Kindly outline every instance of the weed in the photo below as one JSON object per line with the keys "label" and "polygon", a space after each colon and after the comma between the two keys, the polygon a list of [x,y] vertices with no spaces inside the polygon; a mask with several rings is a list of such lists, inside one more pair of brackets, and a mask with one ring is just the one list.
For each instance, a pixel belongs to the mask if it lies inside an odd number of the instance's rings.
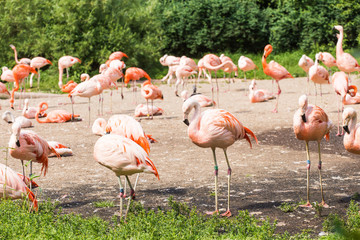
{"label": "weed", "polygon": [[115,203],[112,201],[100,201],[96,202],[93,202],[93,205],[97,208],[106,208],[115,207]]}
{"label": "weed", "polygon": [[294,203],[283,202],[278,208],[283,212],[285,213],[292,212],[297,209],[299,205],[298,205]]}
{"label": "weed", "polygon": [[318,217],[321,217],[322,209],[323,211],[323,206],[317,202],[315,202],[312,204],[312,208],[313,206],[315,210]]}

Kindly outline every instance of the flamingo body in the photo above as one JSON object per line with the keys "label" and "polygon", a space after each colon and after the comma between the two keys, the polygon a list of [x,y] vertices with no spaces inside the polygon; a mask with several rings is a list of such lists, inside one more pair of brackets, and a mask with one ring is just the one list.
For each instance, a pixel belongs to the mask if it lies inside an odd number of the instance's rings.
{"label": "flamingo body", "polygon": [[348,152],[356,154],[360,154],[360,125],[357,121],[357,115],[356,111],[352,108],[346,108],[343,113],[343,126],[346,132],[344,136],[343,143],[345,148]]}

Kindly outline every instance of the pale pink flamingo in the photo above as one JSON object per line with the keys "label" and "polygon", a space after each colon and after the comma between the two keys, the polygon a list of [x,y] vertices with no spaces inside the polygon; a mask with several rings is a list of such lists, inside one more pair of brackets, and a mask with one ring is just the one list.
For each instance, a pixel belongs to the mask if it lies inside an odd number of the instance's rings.
{"label": "pale pink flamingo", "polygon": [[[109,75],[109,74],[113,68],[111,67],[103,74],[98,74],[89,79],[89,81],[92,81],[99,82],[103,91],[102,91],[99,95],[99,104],[98,115],[103,115],[103,100],[104,102],[103,92],[104,90],[108,89],[117,88],[116,82],[117,78],[114,82]],[[110,94],[111,98],[111,112],[112,110],[112,90]],[[119,60],[114,60],[117,61]],[[101,108],[100,106],[101,104]]]}
{"label": "pale pink flamingo", "polygon": [[[141,92],[142,96],[146,99],[148,111],[148,113],[150,113],[148,103],[149,100],[151,100],[151,105],[153,109],[153,102],[155,99],[159,99],[164,100],[163,95],[160,89],[156,86],[152,84],[150,80],[146,80],[141,86]],[[151,119],[153,119],[153,115],[151,115]]]}
{"label": "pale pink flamingo", "polygon": [[331,68],[333,67],[337,67],[336,60],[333,56],[331,56],[333,55],[327,52],[321,52],[322,56],[322,59],[321,60],[326,67],[327,67],[330,74],[330,81],[331,79],[331,75],[332,71]]}
{"label": "pale pink flamingo", "polygon": [[[31,60],[30,66],[33,67],[38,70],[38,87],[39,89],[40,77],[40,68],[41,68],[49,64],[52,65],[52,62],[49,60],[45,58],[41,57],[36,57],[32,59]],[[33,82],[33,78],[34,74],[33,72],[30,77],[30,87],[32,87]]]}
{"label": "pale pink flamingo", "polygon": [[[129,201],[128,210],[131,203],[130,201],[135,198],[135,190],[136,182],[134,188],[132,186],[128,176],[137,173],[150,173],[155,175],[159,180],[159,175],[154,163],[150,159],[148,155],[142,147],[130,139],[123,136],[111,134],[103,136],[96,141],[94,148],[94,158],[99,164],[108,168],[113,171],[118,178],[118,180],[120,187],[120,217],[122,217],[122,199],[125,197],[124,190],[121,180],[121,176],[125,176],[126,180],[128,183],[131,191]],[[125,214],[125,220],[127,215],[128,209]]]}
{"label": "pale pink flamingo", "polygon": [[[235,65],[230,57],[226,56],[223,54],[221,54],[220,57],[221,62],[228,62],[222,68],[222,69],[224,72],[224,80],[225,78],[225,73],[228,73],[229,75],[229,84],[231,83],[231,75],[234,71],[234,76],[237,77],[238,73],[238,67]],[[230,84],[229,86],[229,92],[230,90]],[[233,83],[234,81],[234,79],[232,79]]]}
{"label": "pale pink flamingo", "polygon": [[48,104],[45,102],[41,102],[39,105],[37,114],[35,115],[35,119],[40,123],[61,123],[66,122],[72,120],[72,119],[81,116],[79,115],[74,115],[70,113],[69,113],[65,110],[54,110],[46,114],[48,115],[40,120],[39,115],[44,113],[48,108]]}
{"label": "pale pink flamingo", "polygon": [[18,61],[17,51],[15,46],[11,44],[10,47],[13,49],[15,57],[15,62],[18,64],[23,64],[30,65],[31,63],[31,59],[27,58],[22,58],[19,60]]}
{"label": "pale pink flamingo", "polygon": [[[215,212],[209,213],[210,214],[218,213],[217,189],[218,175],[218,166],[215,153],[215,148],[221,148],[223,149],[228,167],[228,200],[227,211],[222,216],[231,217],[230,206],[230,186],[231,170],[229,160],[228,160],[226,151],[228,147],[238,140],[245,139],[250,143],[250,147],[252,146],[248,134],[254,138],[257,143],[257,139],[252,131],[242,125],[239,120],[230,113],[222,109],[210,109],[201,113],[200,106],[198,102],[190,98],[184,102],[182,109],[184,114],[184,123],[189,126],[188,129],[188,134],[193,143],[202,148],[210,148],[212,149],[215,165]],[[190,112],[194,107],[195,112],[190,123],[188,119]]]}
{"label": "pale pink flamingo", "polygon": [[249,86],[249,93],[248,97],[249,97],[251,103],[262,102],[272,99],[276,98],[275,97],[273,94],[266,90],[256,88],[256,84],[255,80],[252,80],[251,84]]}
{"label": "pale pink flamingo", "polygon": [[278,103],[279,97],[281,93],[281,90],[279,85],[279,81],[286,78],[293,78],[293,77],[283,66],[276,62],[272,60],[268,65],[265,59],[269,56],[273,49],[271,45],[269,44],[267,45],[266,45],[264,49],[264,53],[262,57],[262,62],[263,70],[265,74],[271,77],[276,81],[278,88],[277,99],[275,107],[273,111],[273,112],[277,113]]}
{"label": "pale pink flamingo", "polygon": [[58,84],[60,88],[61,88],[63,84],[62,79],[63,74],[63,70],[66,69],[67,79],[68,82],[69,75],[69,71],[68,69],[76,63],[81,63],[81,60],[75,57],[69,56],[64,56],[60,58],[58,62],[59,76],[59,82]]}
{"label": "pale pink flamingo", "polygon": [[357,123],[357,114],[356,112],[353,108],[349,107],[345,109],[343,113],[343,127],[345,131],[346,132],[344,136],[343,143],[345,148],[348,152],[356,154],[360,154],[360,132],[359,127],[360,129],[360,124]]}
{"label": "pale pink flamingo", "polygon": [[185,90],[181,92],[181,97],[184,101],[188,99],[189,98],[191,98],[195,100],[199,103],[201,107],[210,107],[217,104],[216,103],[215,101],[212,101],[212,99],[204,95],[198,93],[196,94],[192,94],[190,97],[187,90]]}
{"label": "pale pink flamingo", "polygon": [[178,96],[178,86],[181,82],[182,83],[182,87],[184,90],[184,86],[187,80],[187,78],[193,75],[198,73],[194,70],[193,71],[193,67],[186,65],[179,65],[176,70],[175,74],[177,79],[175,86],[175,95]]}
{"label": "pale pink flamingo", "polygon": [[[117,84],[117,80],[122,79],[124,76],[123,71],[122,71],[126,66],[124,62],[119,60],[113,60],[110,64],[108,68],[104,71],[102,73],[110,78],[113,83],[114,81],[114,86],[116,87],[116,91],[118,89]],[[113,90],[111,87],[110,96],[110,112],[112,112],[112,98]],[[124,98],[123,91],[124,85],[124,81],[122,81],[123,83],[121,86],[121,96],[123,100]]]}
{"label": "pale pink flamingo", "polygon": [[339,70],[349,74],[349,80],[350,78],[350,73],[356,71],[360,72],[360,66],[357,61],[353,56],[348,53],[344,53],[342,45],[343,39],[343,27],[338,25],[333,27],[340,32],[337,34],[338,40],[336,46],[336,63]]}
{"label": "pale pink flamingo", "polygon": [[296,138],[300,140],[304,140],[306,144],[307,160],[307,203],[301,207],[311,207],[310,200],[309,182],[310,166],[310,156],[309,149],[308,145],[309,141],[317,141],[318,145],[319,160],[318,165],[319,177],[321,193],[322,200],[321,204],[324,208],[329,206],[325,203],[323,192],[322,181],[321,169],[322,163],[321,158],[320,143],[324,136],[329,140],[329,132],[332,127],[332,124],[327,115],[320,107],[314,105],[308,104],[308,100],[306,95],[302,95],[299,99],[299,109],[295,112],[293,120],[293,127]]}
{"label": "pale pink flamingo", "polygon": [[[338,131],[337,136],[345,134],[344,133],[342,128],[342,132],[340,135],[340,119],[341,117],[340,112],[342,112],[344,107],[343,104],[349,89],[348,82],[348,76],[343,72],[337,72],[333,74],[332,80],[332,84],[336,94],[340,96],[340,98],[338,102]],[[341,108],[339,104],[339,103],[341,103]]]}
{"label": "pale pink flamingo", "polygon": [[314,65],[314,61],[310,58],[304,54],[300,59],[298,63],[299,66],[306,72],[307,80],[307,90],[309,96],[310,94],[309,77],[309,71],[310,67]]}
{"label": "pale pink flamingo", "polygon": [[23,177],[25,174],[23,160],[30,161],[30,180],[32,175],[32,163],[34,162],[42,164],[41,172],[44,172],[45,177],[48,167],[48,155],[53,152],[59,157],[54,149],[48,145],[47,141],[32,131],[26,130],[22,130],[19,123],[15,122],[12,126],[12,134],[9,141],[10,155],[14,158],[20,159],[22,164],[23,170]]}
{"label": "pale pink flamingo", "polygon": [[51,147],[55,150],[57,154],[55,154],[53,153],[48,156],[58,156],[56,155],[63,156],[72,156],[73,154],[73,152],[71,148],[59,142],[55,141],[47,141],[50,147]]}
{"label": "pale pink flamingo", "polygon": [[[348,87],[348,93],[346,95],[344,101],[343,99],[343,104],[346,105],[360,104],[360,95],[357,91],[357,87],[354,85],[352,85]],[[354,91],[351,91],[352,90]]]}
{"label": "pale pink flamingo", "polygon": [[105,135],[106,131],[106,129],[107,121],[103,118],[97,118],[94,122],[92,126],[92,133],[96,135],[102,136]]}
{"label": "pale pink flamingo", "polygon": [[7,89],[5,84],[1,82],[0,83],[0,94],[5,94],[10,96],[10,93]]}
{"label": "pale pink flamingo", "polygon": [[5,122],[9,123],[13,123],[18,122],[16,123],[20,124],[21,128],[28,128],[33,126],[32,121],[30,119],[26,118],[23,116],[19,116],[15,118],[13,114],[10,111],[6,111],[2,114],[2,118]]}
{"label": "pale pink flamingo", "polygon": [[[34,208],[37,212],[38,208],[38,204],[36,198],[34,194],[28,187],[23,180],[23,177],[17,173],[9,167],[5,165],[0,163],[0,198],[3,199],[3,198],[7,199],[7,198],[15,200],[16,199],[29,199],[32,203]],[[32,180],[32,184],[34,183]]]}
{"label": "pale pink flamingo", "polygon": [[315,95],[317,96],[316,84],[319,84],[320,86],[320,94],[322,97],[322,90],[321,85],[324,84],[328,84],[330,83],[329,78],[329,73],[323,66],[319,65],[319,60],[323,59],[322,58],[322,53],[317,53],[315,57],[315,64],[309,68],[309,76],[310,80],[314,82],[315,86]]}
{"label": "pale pink flamingo", "polygon": [[[245,84],[247,80],[246,77],[246,72],[249,71],[254,70],[254,78],[255,80],[255,76],[256,72],[255,69],[259,69],[258,68],[250,58],[244,56],[240,56],[239,60],[238,61],[238,65],[239,69],[243,71],[244,72],[244,76]],[[245,86],[245,90],[246,92],[246,88]]]}
{"label": "pale pink flamingo", "polygon": [[[179,65],[182,66],[186,65],[187,66],[191,67],[193,70],[193,71],[197,72],[198,70],[198,66],[195,61],[191,58],[184,56],[183,55],[180,59],[180,61]],[[194,92],[196,92],[195,86],[196,88],[196,84],[195,82],[193,89],[194,87]],[[196,77],[195,80],[196,82]],[[169,69],[170,71],[170,68]]]}
{"label": "pale pink flamingo", "polygon": [[[38,111],[38,109],[34,107],[29,107],[29,100],[27,99],[25,99],[24,103],[24,107],[22,112],[22,116],[23,116],[29,119],[34,119],[36,114]],[[42,114],[38,117],[45,117],[46,115],[46,113],[40,113]]]}
{"label": "pale pink flamingo", "polygon": [[[142,117],[147,116],[147,117],[151,115],[153,116],[162,115],[164,111],[163,110],[162,108],[155,106],[151,106],[149,107],[143,104],[139,104],[135,109],[135,112],[134,116],[137,117]],[[149,109],[150,113],[148,111]]]}
{"label": "pale pink flamingo", "polygon": [[180,57],[170,56],[169,57],[166,53],[164,56],[159,59],[160,63],[164,66],[168,66],[169,68],[167,75],[164,77],[163,77],[161,81],[166,81],[164,80],[168,79],[168,85],[169,85],[172,78],[172,75],[174,75],[176,70],[176,67],[173,67],[180,64]]}
{"label": "pale pink flamingo", "polygon": [[12,70],[7,68],[8,67],[3,66],[5,67],[2,67],[2,71],[1,80],[4,81],[11,82],[15,82],[14,76]]}

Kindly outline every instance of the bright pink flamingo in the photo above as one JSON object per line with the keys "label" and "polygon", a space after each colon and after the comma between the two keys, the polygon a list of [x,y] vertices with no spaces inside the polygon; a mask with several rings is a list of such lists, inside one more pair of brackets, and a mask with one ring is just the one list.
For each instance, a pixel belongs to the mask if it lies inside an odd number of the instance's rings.
{"label": "bright pink flamingo", "polygon": [[118,52],[113,52],[111,55],[110,53],[109,60],[113,61],[111,60],[121,60],[123,57],[130,58],[127,56],[128,55],[120,51],[116,51]]}
{"label": "bright pink flamingo", "polygon": [[[135,185],[133,189],[128,176],[137,173],[150,173],[155,175],[159,180],[159,175],[154,163],[150,159],[148,155],[142,147],[130,139],[119,135],[111,134],[103,136],[96,141],[94,148],[94,158],[100,165],[104,166],[113,171],[118,178],[120,189],[120,217],[122,217],[122,199],[125,197],[124,190],[121,180],[121,176],[125,176],[131,190],[130,194],[131,196],[129,200],[128,210],[131,202],[130,200],[135,198]],[[125,213],[125,220],[127,215],[128,209]]]}
{"label": "bright pink flamingo", "polygon": [[262,102],[275,98],[275,96],[268,91],[266,90],[260,89],[256,89],[256,84],[255,80],[252,80],[251,84],[249,86],[249,93],[248,97],[249,97],[251,103]]}
{"label": "bright pink flamingo", "polygon": [[[337,136],[342,135],[344,134],[343,129],[341,135],[340,132],[340,119],[341,117],[340,112],[342,112],[344,107],[343,104],[349,89],[348,82],[348,76],[343,72],[337,72],[333,74],[332,80],[332,84],[336,94],[340,96],[340,101],[338,101],[338,131]],[[341,107],[340,107],[339,103],[341,103]]]}
{"label": "bright pink flamingo", "polygon": [[315,57],[315,64],[309,68],[309,76],[310,80],[314,82],[315,86],[315,95],[317,95],[316,86],[316,84],[320,84],[320,94],[322,97],[322,90],[321,85],[324,84],[328,84],[330,83],[329,78],[329,73],[323,66],[319,65],[319,60],[323,59],[322,58],[322,53],[317,53]]}
{"label": "bright pink flamingo", "polygon": [[298,63],[299,66],[306,72],[307,78],[307,86],[308,90],[307,91],[309,96],[310,94],[309,77],[309,71],[310,67],[314,65],[314,61],[310,58],[304,54],[300,59]]}
{"label": "bright pink flamingo", "polygon": [[1,80],[4,81],[11,82],[15,82],[14,76],[12,70],[7,68],[8,67],[2,67],[2,71]]}
{"label": "bright pink flamingo", "polygon": [[30,65],[31,63],[31,59],[27,58],[22,58],[19,60],[18,61],[17,51],[15,46],[11,44],[10,46],[14,51],[15,56],[15,60],[17,64],[23,64]]}
{"label": "bright pink flamingo", "polygon": [[143,117],[147,116],[147,117],[151,115],[154,116],[158,115],[162,115],[163,113],[164,112],[162,108],[155,106],[153,106],[149,107],[150,113],[148,111],[148,106],[147,106],[143,104],[139,104],[135,109],[135,113],[134,116],[137,117]]}
{"label": "bright pink flamingo", "polygon": [[[141,92],[142,96],[146,99],[147,103],[148,114],[149,113],[150,113],[148,105],[148,100],[151,100],[151,105],[153,109],[153,102],[155,99],[159,99],[164,100],[163,95],[160,89],[156,86],[152,84],[150,80],[146,80],[141,86]],[[153,119],[153,115],[151,115],[151,119]]]}
{"label": "bright pink flamingo", "polygon": [[60,58],[58,62],[59,76],[59,82],[58,84],[60,88],[61,88],[63,84],[62,80],[63,70],[66,69],[67,79],[68,82],[69,74],[69,68],[75,64],[76,63],[81,63],[81,60],[75,57],[69,56],[64,56]]}
{"label": "bright pink flamingo", "polygon": [[64,110],[54,110],[46,114],[48,115],[42,119],[39,118],[39,115],[44,113],[48,108],[48,104],[45,102],[41,102],[39,105],[37,114],[35,115],[35,119],[40,123],[61,123],[66,122],[72,120],[72,119],[81,116],[79,115],[73,115]]}
{"label": "bright pink flamingo", "polygon": [[356,154],[360,154],[360,132],[359,127],[360,129],[360,124],[357,124],[357,114],[355,110],[353,108],[349,107],[344,110],[343,115],[343,127],[346,133],[345,133],[343,141],[344,146],[346,150],[352,153]]}
{"label": "bright pink flamingo", "polygon": [[59,142],[55,141],[48,141],[49,146],[53,148],[56,152],[58,154],[52,154],[48,156],[50,156],[54,155],[65,156],[72,156],[73,154],[73,152],[71,148]]}
{"label": "bright pink flamingo", "polygon": [[[41,68],[49,64],[52,65],[52,62],[49,60],[45,58],[41,57],[36,57],[32,59],[31,60],[30,66],[33,67],[38,70],[38,86],[39,88],[40,76],[40,68]],[[33,78],[34,74],[32,73],[30,77],[30,87],[32,87],[33,82]]]}
{"label": "bright pink flamingo", "polygon": [[97,118],[94,122],[92,126],[92,133],[96,135],[102,136],[105,135],[107,122],[104,118]]}
{"label": "bright pink flamingo", "polygon": [[[350,75],[350,73],[356,71],[360,71],[360,66],[357,61],[353,56],[348,53],[344,53],[342,46],[343,38],[343,27],[338,25],[338,26],[333,27],[337,30],[338,30],[340,34],[337,34],[338,40],[336,46],[336,60],[337,66],[339,70],[349,74]],[[350,76],[349,77],[350,80]]]}
{"label": "bright pink flamingo", "polygon": [[30,161],[30,179],[32,175],[32,163],[34,162],[42,164],[41,172],[44,172],[45,177],[48,167],[48,155],[53,152],[59,157],[60,157],[53,148],[48,145],[47,141],[32,131],[26,130],[22,130],[19,123],[15,122],[12,126],[12,134],[9,141],[10,155],[14,158],[20,159],[22,164],[23,170],[23,177],[25,174],[23,160]]}
{"label": "bright pink flamingo", "polygon": [[215,101],[212,101],[212,99],[204,95],[198,93],[196,94],[192,94],[190,97],[187,90],[183,90],[181,94],[181,97],[184,101],[188,99],[189,98],[191,98],[195,100],[199,103],[201,107],[210,107],[217,104],[216,103]]}
{"label": "bright pink flamingo", "polygon": [[281,90],[279,85],[279,81],[286,78],[293,78],[293,76],[282,66],[278,63],[272,60],[268,65],[265,59],[269,56],[273,49],[271,45],[269,44],[265,46],[264,50],[264,54],[262,58],[262,64],[264,73],[269,76],[276,80],[276,81],[278,88],[278,94],[276,104],[274,109],[273,112],[277,113],[278,103],[279,97],[281,93]]}
{"label": "bright pink flamingo", "polygon": [[348,93],[346,95],[344,101],[343,99],[343,104],[346,105],[360,104],[360,95],[357,91],[357,87],[354,85],[350,85],[348,88]]}
{"label": "bright pink flamingo", "polygon": [[310,156],[309,149],[308,145],[309,141],[317,141],[318,145],[319,159],[318,167],[319,173],[319,177],[321,193],[322,200],[321,205],[325,207],[329,207],[325,202],[323,192],[321,170],[322,163],[321,158],[320,143],[324,136],[329,140],[329,132],[332,126],[332,124],[327,115],[320,107],[314,105],[308,104],[308,100],[306,95],[302,95],[299,99],[299,109],[295,112],[293,120],[293,127],[296,138],[300,140],[304,140],[306,144],[307,160],[307,203],[301,207],[311,207],[310,200],[309,184],[310,164]]}
{"label": "bright pink flamingo", "polygon": [[[246,76],[246,72],[249,71],[254,70],[254,78],[255,80],[255,76],[256,72],[255,69],[259,69],[258,68],[250,58],[243,56],[241,56],[238,61],[238,65],[239,69],[243,71],[244,73],[244,78],[245,82],[247,81]],[[245,90],[246,92],[246,87]]]}
{"label": "bright pink flamingo", "polygon": [[61,87],[61,91],[65,93],[70,93],[78,84],[72,80],[69,81],[64,85]]}
{"label": "bright pink flamingo", "polygon": [[146,78],[150,81],[151,81],[151,79],[149,75],[143,70],[141,68],[133,67],[129,67],[125,72],[125,79],[124,84],[128,84],[130,81],[131,79],[133,82],[133,92],[134,100],[136,103],[136,98],[135,94],[136,90],[136,80],[138,80],[145,77]]}
{"label": "bright pink flamingo", "polygon": [[192,74],[193,75],[198,73],[194,70],[193,71],[193,67],[186,65],[179,65],[176,70],[175,74],[177,79],[175,86],[175,95],[178,96],[178,86],[181,82],[182,84],[182,88],[184,88],[184,84],[186,83],[188,76],[189,78]]}
{"label": "bright pink flamingo", "polygon": [[[38,210],[38,206],[36,198],[34,194],[28,187],[24,182],[22,177],[12,169],[5,165],[0,163],[0,198],[3,199],[3,198],[18,199],[28,198],[33,204],[33,208],[37,211]],[[34,183],[33,180],[32,183]]]}
{"label": "bright pink flamingo", "polygon": [[[188,130],[188,134],[193,143],[202,148],[210,148],[212,149],[215,165],[215,212],[208,213],[210,214],[218,213],[217,189],[218,175],[218,166],[215,153],[215,148],[221,148],[223,149],[228,167],[228,202],[227,211],[222,216],[231,217],[230,206],[230,186],[231,170],[229,160],[228,161],[226,150],[230,146],[236,141],[241,139],[245,139],[250,143],[250,147],[252,146],[248,134],[254,138],[257,143],[257,139],[252,131],[242,125],[238,119],[231,114],[231,113],[221,109],[209,109],[202,113],[201,114],[200,106],[198,102],[190,98],[184,102],[182,109],[184,114],[184,123],[189,126]],[[190,113],[193,108],[196,109],[190,124],[188,118]]]}
{"label": "bright pink flamingo", "polygon": [[[23,116],[29,119],[34,119],[36,114],[38,111],[38,109],[34,107],[29,107],[29,100],[27,99],[25,99],[24,103],[24,107],[22,112],[22,116]],[[39,113],[42,114],[38,117],[45,117],[46,115],[46,113]]]}

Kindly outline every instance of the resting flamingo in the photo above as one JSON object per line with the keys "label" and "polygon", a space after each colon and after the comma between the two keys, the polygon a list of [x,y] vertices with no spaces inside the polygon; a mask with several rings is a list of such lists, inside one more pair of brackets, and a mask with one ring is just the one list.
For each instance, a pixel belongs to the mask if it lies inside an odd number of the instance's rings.
{"label": "resting flamingo", "polygon": [[[338,102],[338,131],[337,136],[345,134],[344,133],[342,128],[342,132],[340,135],[340,119],[341,117],[340,112],[342,112],[344,107],[343,105],[345,105],[343,103],[345,99],[349,89],[348,82],[348,76],[343,72],[337,72],[333,74],[332,83],[334,89],[336,94],[339,95],[340,98]],[[340,105],[341,103],[341,107]]]}
{"label": "resting flamingo", "polygon": [[[189,126],[188,129],[188,134],[193,143],[202,148],[211,148],[213,153],[215,168],[215,211],[207,214],[218,214],[217,186],[218,178],[218,167],[215,152],[215,148],[221,148],[223,149],[228,167],[228,200],[227,211],[221,215],[229,217],[231,216],[230,205],[230,186],[231,170],[226,151],[228,147],[238,140],[245,139],[250,143],[250,147],[252,146],[248,134],[254,138],[257,143],[257,139],[252,131],[242,125],[238,119],[231,114],[231,113],[221,109],[210,109],[201,113],[200,106],[198,102],[190,98],[185,101],[182,108],[184,115],[184,123]],[[189,123],[188,117],[192,109],[196,109],[191,122]]]}
{"label": "resting flamingo", "polygon": [[62,78],[63,74],[63,70],[66,69],[67,79],[68,82],[69,74],[69,68],[75,64],[76,63],[81,63],[81,60],[75,57],[69,56],[64,56],[60,58],[58,62],[59,76],[59,82],[58,84],[60,88],[63,86]]}
{"label": "resting flamingo", "polygon": [[[151,116],[162,115],[164,111],[162,108],[155,106],[153,106],[149,107],[143,104],[139,104],[135,109],[135,113],[134,116],[137,117],[142,117],[146,116],[147,117],[151,115]],[[151,112],[148,112],[149,111]]]}
{"label": "resting flamingo", "polygon": [[96,135],[102,136],[105,135],[107,122],[104,118],[97,118],[94,122],[92,126],[92,133]]}
{"label": "resting flamingo", "polygon": [[12,70],[7,68],[8,67],[3,66],[5,67],[2,67],[2,71],[1,78],[2,81],[13,82],[15,82],[14,76]]}
{"label": "resting flamingo", "polygon": [[[149,100],[151,100],[151,105],[153,109],[153,102],[155,99],[159,99],[164,100],[163,95],[160,89],[156,86],[152,84],[150,80],[148,80],[144,82],[141,87],[141,92],[142,96],[146,99],[147,105],[148,113],[150,113],[148,103]],[[153,119],[153,115],[151,115],[151,119]]]}
{"label": "resting flamingo", "polygon": [[269,56],[273,49],[271,45],[269,44],[267,45],[266,45],[264,49],[264,53],[262,57],[262,64],[264,73],[269,76],[276,80],[276,81],[278,88],[277,99],[275,107],[273,111],[273,112],[277,113],[278,111],[278,102],[281,91],[279,84],[279,81],[286,78],[293,78],[293,76],[282,66],[278,63],[272,60],[268,65],[265,59]]}
{"label": "resting flamingo", "polygon": [[39,105],[37,114],[35,115],[35,119],[40,123],[61,123],[66,122],[72,120],[72,119],[81,116],[79,115],[73,115],[64,110],[54,110],[46,114],[48,115],[40,120],[39,115],[44,113],[48,108],[48,104],[45,102],[41,102]]}
{"label": "resting flamingo", "polygon": [[[37,108],[33,107],[29,107],[29,99],[25,99],[24,103],[24,107],[22,112],[22,116],[23,116],[29,119],[34,119],[37,112]],[[45,117],[46,115],[46,113],[40,113],[42,114],[38,117]]]}
{"label": "resting flamingo", "polygon": [[321,158],[320,143],[324,136],[329,140],[329,132],[332,126],[332,124],[327,115],[320,107],[314,105],[308,104],[308,100],[306,95],[302,95],[299,99],[299,109],[295,112],[293,120],[293,127],[296,138],[300,140],[304,140],[306,144],[307,160],[307,203],[304,205],[300,205],[303,207],[311,207],[310,200],[309,182],[310,166],[310,159],[309,146],[308,148],[309,141],[317,141],[318,145],[319,160],[318,165],[319,177],[321,193],[321,197],[322,199],[321,204],[324,208],[329,206],[325,203],[323,192],[321,171],[322,163]]}
{"label": "resting flamingo", "polygon": [[349,107],[344,110],[342,118],[343,118],[343,127],[345,131],[346,132],[344,136],[343,143],[345,148],[348,152],[356,154],[360,154],[360,132],[359,127],[360,129],[360,124],[357,123],[357,114],[356,112],[353,108]]}
{"label": "resting flamingo", "polygon": [[322,84],[328,84],[330,83],[329,78],[329,73],[323,66],[319,65],[319,60],[323,59],[322,58],[322,53],[317,53],[315,57],[315,64],[309,68],[309,76],[310,80],[314,82],[315,86],[315,95],[317,96],[316,84],[320,84],[320,94],[322,97],[322,87],[321,89]]}
{"label": "resting flamingo", "polygon": [[181,98],[185,101],[189,98],[191,98],[195,100],[199,103],[201,107],[210,107],[217,104],[216,103],[215,101],[212,101],[212,99],[204,95],[198,93],[196,94],[192,94],[190,97],[187,90],[183,90],[181,94]]}
{"label": "resting flamingo", "polygon": [[357,87],[354,85],[352,85],[348,87],[348,93],[346,95],[344,101],[343,99],[343,104],[346,105],[360,104],[360,95],[357,91]]}
{"label": "resting flamingo", "polygon": [[2,118],[5,122],[10,123],[14,123],[16,122],[20,124],[21,128],[28,128],[33,126],[32,121],[30,119],[26,118],[23,116],[19,116],[15,118],[13,114],[9,111],[6,111],[2,114]]}
{"label": "resting flamingo", "polygon": [[[33,67],[38,70],[38,87],[39,89],[40,77],[40,68],[41,68],[49,64],[52,65],[52,62],[49,60],[45,58],[41,57],[36,57],[32,59],[31,60],[30,66]],[[30,87],[32,87],[33,83],[33,79],[34,73],[32,73],[30,77]]]}
{"label": "resting flamingo", "polygon": [[314,65],[314,61],[310,58],[304,54],[300,59],[298,63],[299,66],[306,72],[307,80],[307,90],[309,96],[310,94],[309,77],[309,71],[310,67]]}
{"label": "resting flamingo", "polygon": [[[246,72],[249,71],[254,70],[254,80],[256,77],[255,78],[256,73],[255,69],[259,69],[258,68],[251,59],[245,56],[240,56],[239,60],[238,61],[238,65],[239,69],[243,71],[244,72],[244,76],[245,84],[247,80],[246,76]],[[245,86],[245,90],[246,92],[246,88]]]}
{"label": "resting flamingo", "polygon": [[258,89],[256,89],[256,84],[255,80],[252,80],[251,84],[249,86],[249,98],[251,103],[262,102],[275,98],[275,96],[266,90]]}
{"label": "resting flamingo", "polygon": [[55,150],[57,154],[53,153],[52,153],[48,156],[72,156],[73,154],[73,152],[71,148],[59,142],[55,141],[47,141],[50,147],[51,147]]}

